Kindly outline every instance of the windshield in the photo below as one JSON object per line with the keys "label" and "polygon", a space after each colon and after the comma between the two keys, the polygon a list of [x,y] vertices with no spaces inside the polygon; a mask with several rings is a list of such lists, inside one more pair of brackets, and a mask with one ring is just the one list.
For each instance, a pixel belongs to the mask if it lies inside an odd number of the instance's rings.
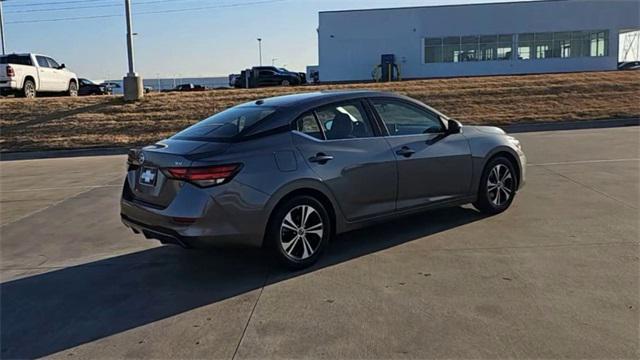
{"label": "windshield", "polygon": [[181,131],[172,137],[172,139],[185,140],[211,141],[214,140],[228,140],[237,135],[245,129],[249,127],[273,113],[275,109],[270,107],[258,106],[245,106],[241,107],[234,107],[216,114],[193,125]]}

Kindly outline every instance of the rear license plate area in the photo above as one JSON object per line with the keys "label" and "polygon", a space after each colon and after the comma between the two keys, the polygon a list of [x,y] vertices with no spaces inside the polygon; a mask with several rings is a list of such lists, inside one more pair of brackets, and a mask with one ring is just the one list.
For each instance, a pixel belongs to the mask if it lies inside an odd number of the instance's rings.
{"label": "rear license plate area", "polygon": [[139,184],[147,186],[155,187],[157,182],[158,174],[158,169],[156,168],[143,166],[140,170],[139,178],[138,180]]}

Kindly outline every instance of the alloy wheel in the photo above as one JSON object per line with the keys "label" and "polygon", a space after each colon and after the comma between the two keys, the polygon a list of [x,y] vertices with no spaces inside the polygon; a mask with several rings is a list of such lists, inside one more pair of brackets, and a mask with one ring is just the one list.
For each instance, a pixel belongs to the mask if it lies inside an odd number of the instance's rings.
{"label": "alloy wheel", "polygon": [[74,97],[78,95],[77,85],[76,84],[72,82],[69,86],[69,96],[70,96]]}
{"label": "alloy wheel", "polygon": [[507,203],[511,197],[514,190],[514,180],[510,170],[505,164],[498,164],[492,168],[487,179],[487,190],[488,196],[493,205],[499,207]]}
{"label": "alloy wheel", "polygon": [[324,233],[324,224],[321,215],[316,209],[309,205],[299,205],[290,210],[284,218],[281,224],[280,231],[280,244],[287,256],[297,261],[307,259],[316,253],[322,241]]}
{"label": "alloy wheel", "polygon": [[32,82],[27,82],[24,86],[24,96],[27,98],[34,98],[36,94],[35,87]]}

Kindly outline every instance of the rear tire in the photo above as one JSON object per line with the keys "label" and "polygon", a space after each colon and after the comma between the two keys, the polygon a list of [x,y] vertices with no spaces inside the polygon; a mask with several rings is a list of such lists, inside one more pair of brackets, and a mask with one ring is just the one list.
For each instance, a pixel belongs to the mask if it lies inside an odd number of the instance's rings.
{"label": "rear tire", "polygon": [[332,231],[332,225],[327,211],[322,203],[313,197],[309,196],[296,196],[277,207],[271,219],[267,235],[268,244],[278,261],[287,268],[296,270],[311,266],[319,259],[331,237]]}
{"label": "rear tire", "polygon": [[20,93],[21,97],[30,98],[35,98],[36,96],[36,89],[35,84],[33,80],[28,79],[24,81],[22,92]]}
{"label": "rear tire", "polygon": [[477,199],[473,204],[480,211],[487,214],[497,214],[506,210],[512,203],[517,191],[517,180],[514,165],[506,157],[498,156],[490,161],[485,167],[480,182]]}
{"label": "rear tire", "polygon": [[69,86],[67,93],[68,96],[74,97],[78,96],[78,89],[77,85],[75,81],[70,81]]}
{"label": "rear tire", "polygon": [[289,80],[283,80],[281,84],[283,86],[289,86],[290,84]]}

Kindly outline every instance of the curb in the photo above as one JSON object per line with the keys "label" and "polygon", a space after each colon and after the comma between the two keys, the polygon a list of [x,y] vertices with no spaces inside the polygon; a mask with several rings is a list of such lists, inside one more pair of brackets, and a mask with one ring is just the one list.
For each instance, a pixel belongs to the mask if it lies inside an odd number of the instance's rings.
{"label": "curb", "polygon": [[630,118],[628,119],[618,119],[596,120],[575,121],[567,122],[532,123],[526,124],[515,124],[513,125],[497,126],[509,133],[519,133],[543,131],[552,131],[573,130],[586,129],[609,128],[632,126],[640,126],[640,118]]}
{"label": "curb", "polygon": [[[496,125],[504,130],[508,133],[520,133],[546,131],[557,131],[587,129],[609,128],[633,126],[640,126],[640,118],[625,119],[591,120],[566,122],[535,123],[507,125],[502,126]],[[38,151],[6,152],[0,153],[0,161],[7,161],[58,158],[93,156],[126,155],[131,147],[106,147],[104,148],[93,148],[60,150]]]}
{"label": "curb", "polygon": [[60,158],[94,156],[123,155],[128,153],[129,147],[109,147],[107,148],[92,148],[78,149],[58,150],[36,151],[4,152],[0,154],[0,161],[28,160],[37,159]]}

